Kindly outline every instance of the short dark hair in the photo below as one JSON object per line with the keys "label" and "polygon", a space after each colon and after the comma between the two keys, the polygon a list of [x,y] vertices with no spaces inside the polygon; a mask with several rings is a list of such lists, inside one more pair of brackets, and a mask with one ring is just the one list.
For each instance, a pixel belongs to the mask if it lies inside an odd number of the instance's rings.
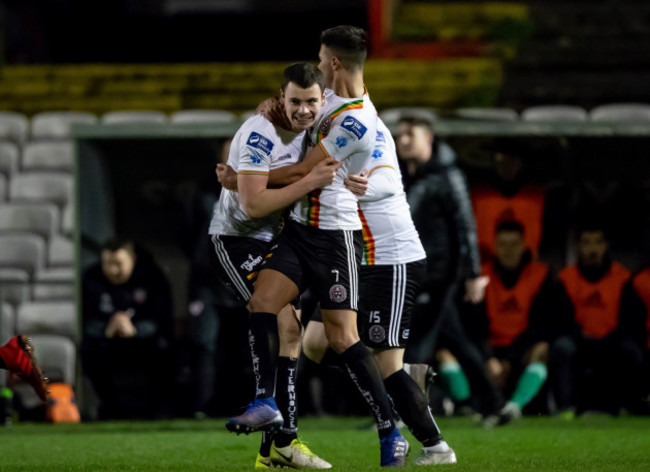
{"label": "short dark hair", "polygon": [[434,132],[434,128],[433,123],[430,119],[422,116],[410,115],[401,115],[397,123],[398,124],[404,124],[414,126],[418,126],[424,128],[428,131],[432,133]]}
{"label": "short dark hair", "polygon": [[111,252],[115,252],[121,249],[124,249],[131,254],[135,254],[135,244],[132,239],[118,236],[109,239],[102,245],[101,249],[102,251],[106,250]]}
{"label": "short dark hair", "polygon": [[358,27],[347,25],[343,25],[321,31],[320,43],[331,49],[341,62],[342,66],[347,69],[363,68],[368,54],[368,35],[366,31]]}
{"label": "short dark hair", "polygon": [[519,232],[523,236],[525,233],[525,229],[522,223],[516,220],[510,219],[505,219],[507,220],[502,220],[497,223],[495,231],[495,234],[506,231],[511,232]]}
{"label": "short dark hair", "polygon": [[288,66],[284,71],[284,80],[281,88],[283,92],[291,81],[303,89],[309,88],[315,84],[319,85],[322,92],[325,88],[325,79],[318,67],[312,64],[304,62],[299,62]]}

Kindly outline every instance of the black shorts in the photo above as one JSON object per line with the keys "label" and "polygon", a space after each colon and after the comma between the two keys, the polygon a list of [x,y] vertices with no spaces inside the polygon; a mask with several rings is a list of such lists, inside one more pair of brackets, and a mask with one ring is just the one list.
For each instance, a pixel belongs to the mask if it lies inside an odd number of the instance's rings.
{"label": "black shorts", "polygon": [[218,272],[221,279],[240,299],[247,303],[253,293],[255,280],[261,264],[268,251],[270,243],[265,241],[247,237],[213,235],[212,240],[218,260]]}
{"label": "black shorts", "polygon": [[362,266],[360,282],[360,305],[357,323],[361,340],[370,348],[380,349],[405,347],[409,338],[412,315],[415,299],[426,270],[426,261],[422,260],[405,264]]}
{"label": "black shorts", "polygon": [[292,280],[302,293],[308,288],[312,290],[322,309],[338,310],[347,309],[357,310],[358,300],[358,281],[362,250],[362,238],[361,231],[339,230],[325,230],[299,224],[293,221],[288,221],[263,263],[262,269],[270,269],[278,271]]}

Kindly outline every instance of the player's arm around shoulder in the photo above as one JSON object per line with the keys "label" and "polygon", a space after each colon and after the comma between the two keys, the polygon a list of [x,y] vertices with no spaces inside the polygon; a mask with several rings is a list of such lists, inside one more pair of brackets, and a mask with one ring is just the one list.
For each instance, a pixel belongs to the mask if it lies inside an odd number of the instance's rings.
{"label": "player's arm around shoulder", "polygon": [[275,211],[285,208],[304,195],[318,188],[324,187],[332,183],[341,164],[332,158],[327,158],[318,163],[306,176],[287,186],[276,189],[267,188],[268,175],[238,174],[238,183],[240,202],[248,215],[253,218],[261,218]]}

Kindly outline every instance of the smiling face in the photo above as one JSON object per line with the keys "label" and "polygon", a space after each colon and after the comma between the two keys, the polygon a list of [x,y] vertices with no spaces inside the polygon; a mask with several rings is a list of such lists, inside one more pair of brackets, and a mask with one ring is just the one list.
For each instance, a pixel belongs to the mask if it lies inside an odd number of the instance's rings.
{"label": "smiling face", "polygon": [[286,113],[294,132],[301,132],[312,126],[315,122],[319,115],[325,99],[324,92],[318,84],[314,84],[308,88],[302,88],[292,82],[289,82],[282,93],[282,98]]}

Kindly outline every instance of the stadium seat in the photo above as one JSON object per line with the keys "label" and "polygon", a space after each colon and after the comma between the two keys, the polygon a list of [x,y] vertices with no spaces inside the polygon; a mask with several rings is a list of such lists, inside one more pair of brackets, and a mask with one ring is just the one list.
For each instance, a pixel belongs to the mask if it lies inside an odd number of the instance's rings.
{"label": "stadium seat", "polygon": [[49,242],[60,227],[60,213],[58,207],[51,203],[31,203],[10,202],[0,205],[0,233],[23,232],[36,233]]}
{"label": "stadium seat", "polygon": [[72,201],[73,184],[71,175],[44,171],[37,172],[22,173],[15,175],[10,182],[9,191],[9,200],[15,202],[51,202],[62,208]]}
{"label": "stadium seat", "polygon": [[60,266],[68,267],[73,265],[74,261],[74,244],[70,238],[64,236],[56,235],[50,242],[48,248],[48,266],[51,267],[62,267]]}
{"label": "stadium seat", "polygon": [[27,272],[30,277],[34,277],[45,265],[45,256],[46,248],[44,239],[42,237],[32,233],[17,233],[13,234],[0,234],[0,268],[7,268],[20,269]]}
{"label": "stadium seat", "polygon": [[8,267],[0,267],[0,302],[5,302],[13,306],[17,306],[29,300],[30,298],[30,275],[26,270]]}
{"label": "stadium seat", "polygon": [[0,345],[6,344],[15,334],[15,316],[13,307],[8,303],[0,301]]}
{"label": "stadium seat", "polygon": [[514,109],[506,108],[467,108],[460,108],[455,110],[454,115],[455,117],[466,120],[495,121],[518,121],[518,114]]}
{"label": "stadium seat", "polygon": [[79,337],[79,329],[76,304],[73,300],[60,300],[56,301],[28,301],[18,306],[16,313],[16,331],[20,333],[39,334],[53,334],[67,337],[75,342]]}
{"label": "stadium seat", "polygon": [[640,103],[613,103],[609,104],[601,105],[591,109],[589,116],[592,121],[650,121],[650,104]]}
{"label": "stadium seat", "polygon": [[42,139],[50,139],[71,138],[71,127],[78,124],[96,124],[98,120],[97,116],[91,112],[71,111],[62,111],[58,112],[42,112],[33,116],[31,120],[31,140]]}
{"label": "stadium seat", "polygon": [[56,267],[42,270],[37,275],[33,285],[33,290],[32,299],[36,301],[55,300],[65,300],[70,301],[75,300],[75,275],[73,267]]}
{"label": "stadium seat", "polygon": [[29,142],[24,145],[21,166],[22,171],[57,171],[72,172],[73,168],[73,158],[74,146],[70,139],[65,141],[37,141]]}
{"label": "stadium seat", "polygon": [[0,174],[0,203],[1,203],[7,200],[8,192],[8,188],[9,186],[7,177],[3,174]]}
{"label": "stadium seat", "polygon": [[538,106],[532,106],[525,109],[521,112],[521,120],[527,122],[570,121],[587,121],[589,113],[581,107],[568,105],[540,105]]}
{"label": "stadium seat", "polygon": [[62,221],[61,232],[63,235],[70,236],[72,235],[74,231],[75,217],[74,206],[72,202],[63,207],[62,217]]}
{"label": "stadium seat", "polygon": [[[43,370],[45,376],[52,382],[62,382],[70,385],[74,385],[76,377],[76,371],[77,355],[75,343],[69,338],[65,336],[50,334],[42,334],[26,332],[22,334],[29,335],[32,339],[38,361]],[[20,381],[13,387],[23,407],[29,409],[38,407],[41,403],[33,389],[27,383]]]}
{"label": "stadium seat", "polygon": [[435,109],[427,107],[398,107],[394,108],[388,108],[379,112],[379,116],[384,122],[389,127],[396,124],[402,116],[411,116],[422,117],[430,120],[433,122],[438,119],[438,115]]}
{"label": "stadium seat", "polygon": [[172,124],[191,123],[233,123],[238,121],[238,117],[235,113],[225,110],[180,110],[171,115],[170,120]]}
{"label": "stadium seat", "polygon": [[29,131],[29,118],[26,116],[20,113],[4,111],[0,111],[0,139],[13,141],[20,145],[28,139]]}
{"label": "stadium seat", "polygon": [[168,122],[168,117],[165,113],[158,111],[117,110],[115,111],[108,112],[101,116],[100,122],[105,125],[116,124],[164,124]]}
{"label": "stadium seat", "polygon": [[14,142],[8,141],[0,141],[0,171],[8,180],[19,170],[20,152],[19,147]]}

